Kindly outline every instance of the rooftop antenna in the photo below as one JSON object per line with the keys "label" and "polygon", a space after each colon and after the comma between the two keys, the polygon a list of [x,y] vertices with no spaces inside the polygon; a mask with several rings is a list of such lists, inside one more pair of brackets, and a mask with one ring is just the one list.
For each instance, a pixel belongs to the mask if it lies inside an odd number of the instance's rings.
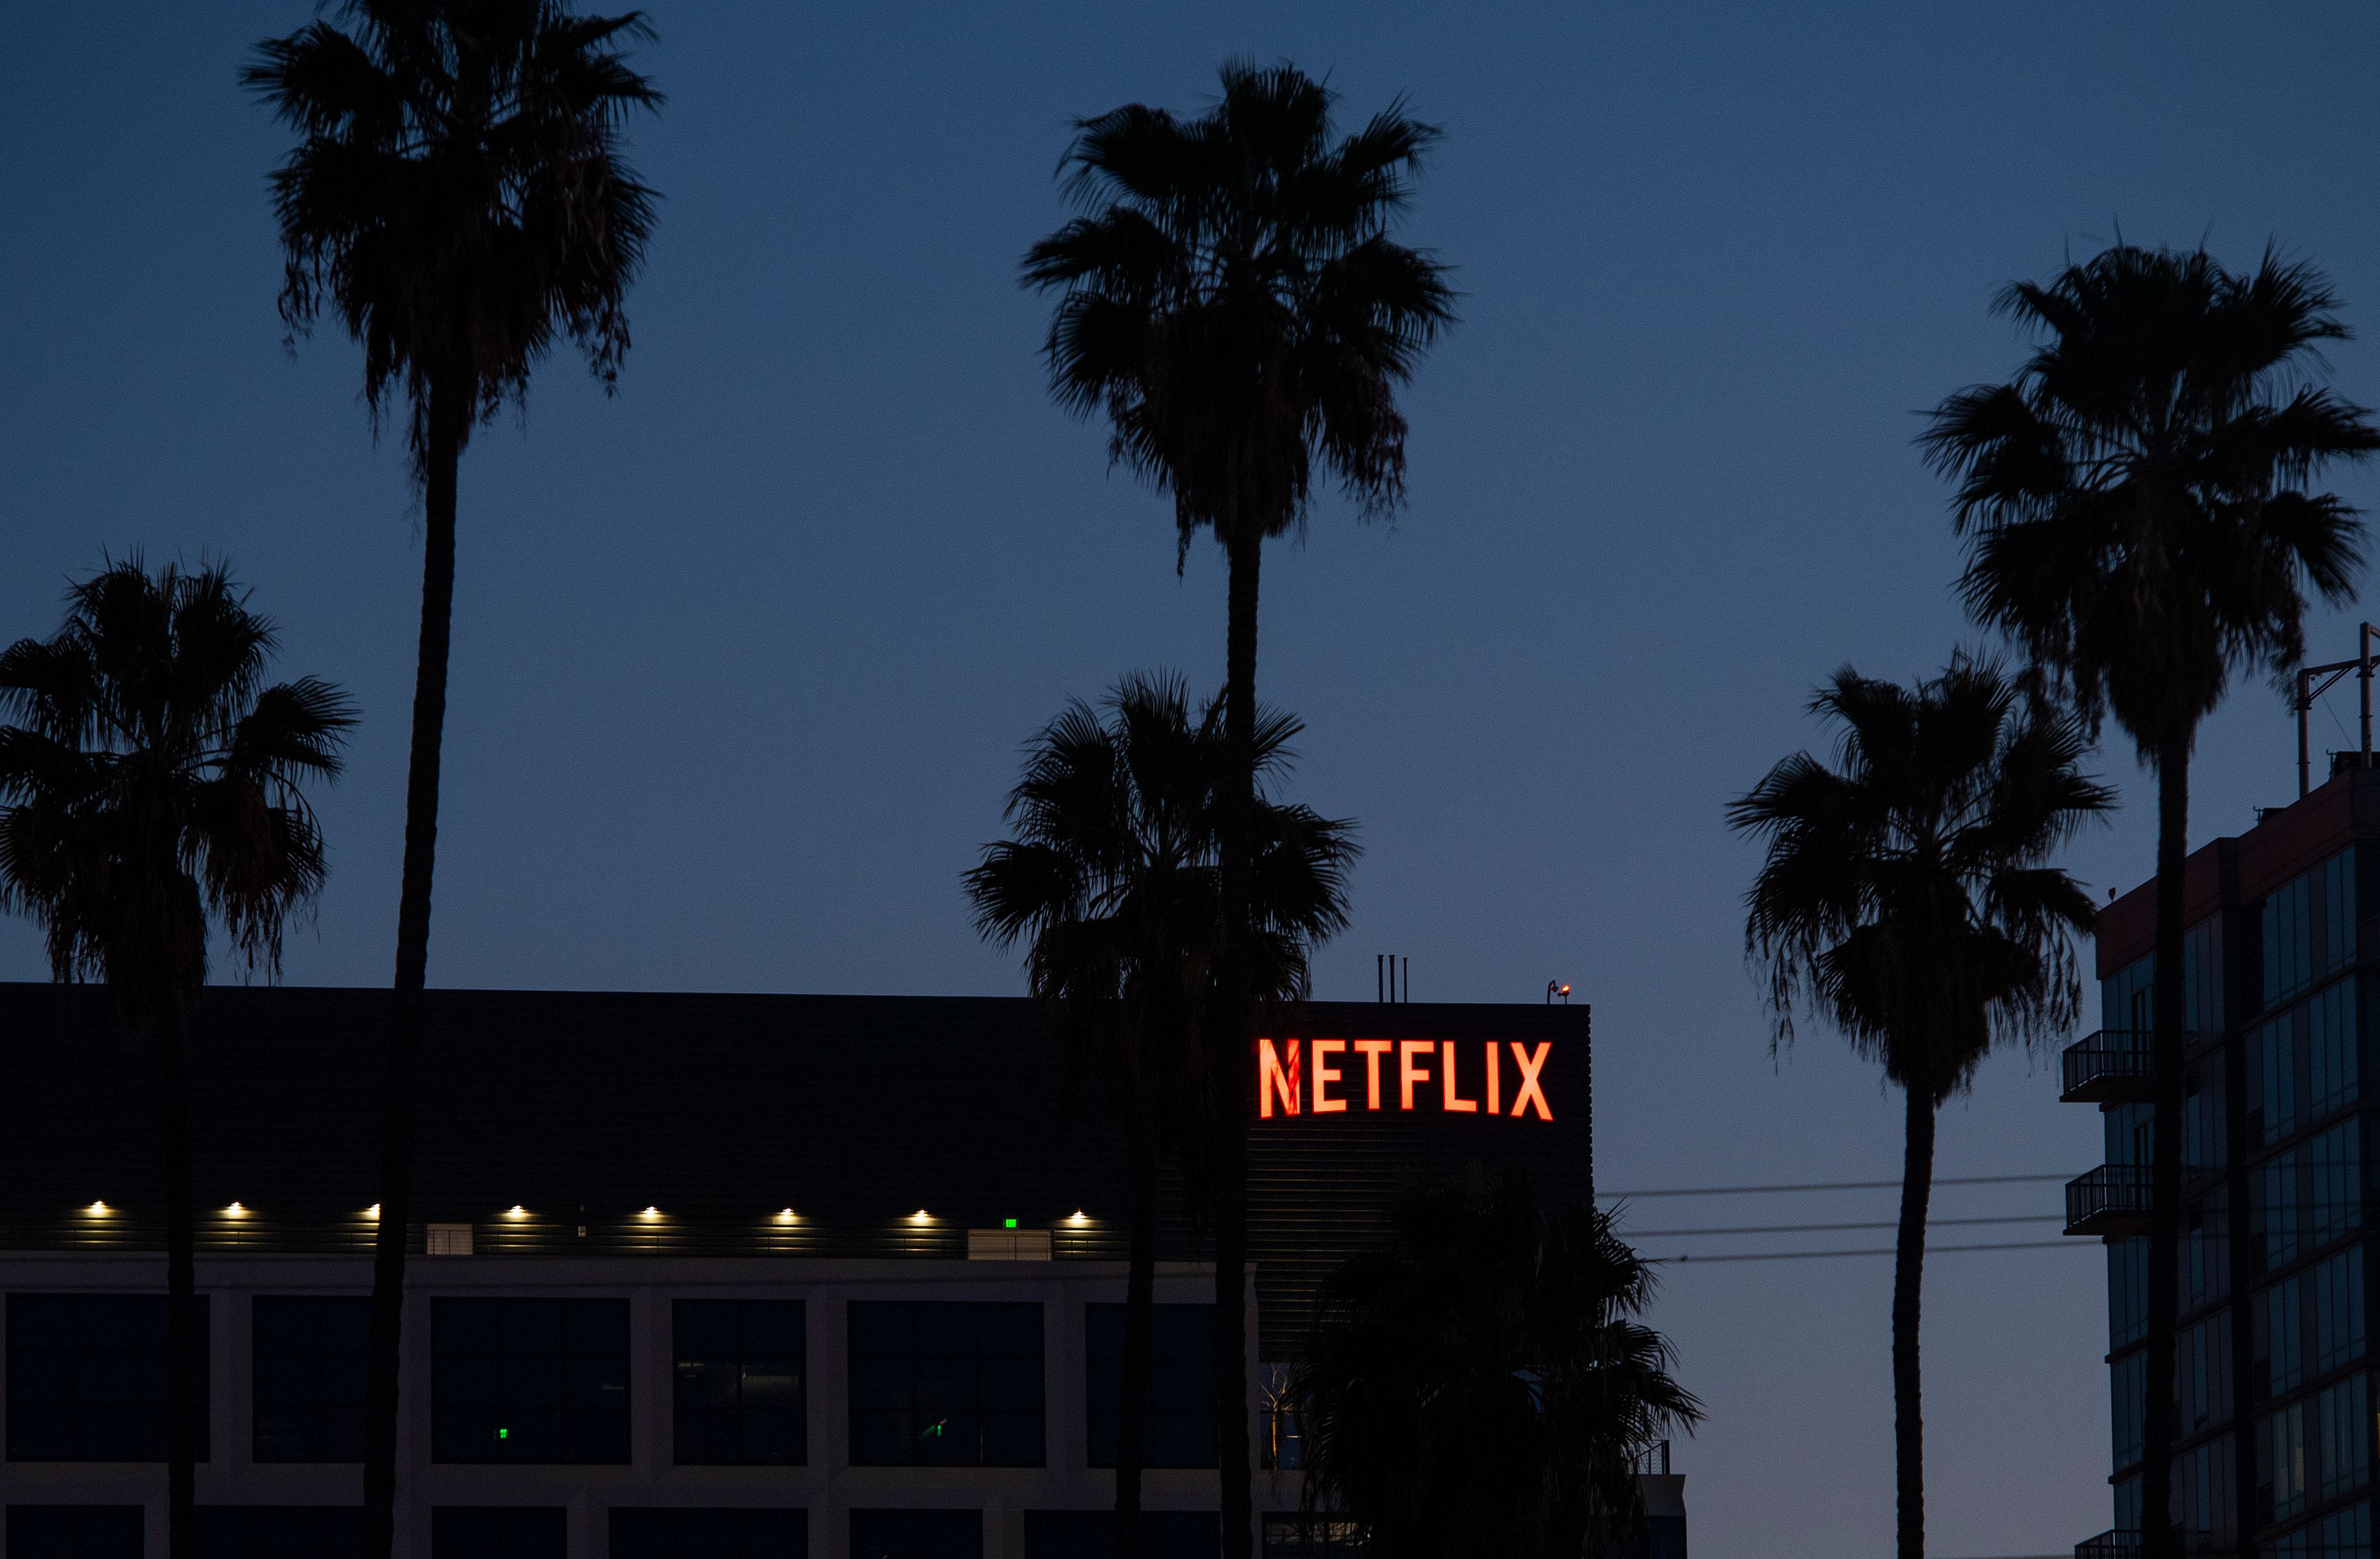
{"label": "rooftop antenna", "polygon": [[2354,659],[2303,667],[2297,672],[2295,695],[2292,700],[2298,725],[2297,761],[2301,799],[2310,793],[2309,719],[2313,700],[2333,686],[2350,671],[2355,671],[2360,682],[2361,732],[2357,767],[2371,767],[2373,749],[2373,681],[2375,660],[2372,644],[2380,628],[2367,621],[2359,624],[2359,656]]}

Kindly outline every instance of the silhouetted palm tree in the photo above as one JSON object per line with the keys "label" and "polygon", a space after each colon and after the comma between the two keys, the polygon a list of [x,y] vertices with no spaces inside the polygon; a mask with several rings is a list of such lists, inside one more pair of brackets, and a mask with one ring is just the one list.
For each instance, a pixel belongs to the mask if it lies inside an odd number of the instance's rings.
{"label": "silhouetted palm tree", "polygon": [[[990,846],[966,880],[981,933],[1002,947],[1029,936],[1028,974],[1035,999],[1067,1045],[1069,1080],[1095,1072],[1131,1151],[1134,1193],[1116,1468],[1115,1553],[1123,1559],[1136,1553],[1149,1360],[1158,1180],[1160,1163],[1206,1117],[1194,1102],[1209,1083],[1198,1062],[1220,932],[1218,810],[1231,777],[1217,706],[1193,717],[1183,680],[1163,675],[1123,678],[1097,711],[1077,700],[1034,738],[1006,811],[1019,837]],[[1345,926],[1343,871],[1355,854],[1351,824],[1257,797],[1256,985],[1268,999],[1295,1000],[1304,984],[1308,949]],[[1285,774],[1295,720],[1260,712],[1256,737],[1258,773]]]}
{"label": "silhouetted palm tree", "polygon": [[1415,1182],[1395,1206],[1390,1244],[1345,1262],[1319,1295],[1314,1340],[1290,1382],[1304,1437],[1307,1510],[1360,1524],[1365,1553],[1383,1559],[1463,1559],[1481,1554],[1543,1559],[1609,1553],[1640,1534],[1644,1510],[1635,1474],[1640,1455],[1657,1441],[1702,1419],[1698,1400],[1671,1379],[1670,1345],[1640,1321],[1653,1289],[1653,1273],[1612,1231],[1609,1216],[1590,1207],[1544,1209],[1526,1175],[1512,1170],[1492,1178],[1475,1165],[1461,1176]]}
{"label": "silhouetted palm tree", "polygon": [[1224,1559],[1245,1559],[1252,1539],[1244,1317],[1245,1102],[1252,1096],[1247,950],[1259,569],[1263,542],[1303,523],[1317,463],[1368,511],[1393,508],[1402,499],[1406,425],[1393,396],[1451,311],[1442,266],[1385,236],[1435,131],[1393,105],[1343,139],[1332,124],[1333,93],[1293,66],[1223,67],[1221,101],[1195,120],[1136,104],[1078,123],[1065,187],[1087,213],[1030,250],[1023,269],[1028,286],[1062,289],[1046,346],[1054,396],[1072,411],[1109,419],[1111,456],[1172,496],[1182,553],[1197,529],[1211,528],[1227,554],[1229,575],[1225,736],[1238,773],[1250,776],[1225,788],[1220,823],[1224,922],[1212,1063],[1216,1072],[1217,1393],[1221,1427]]}
{"label": "silhouetted palm tree", "polygon": [[2362,521],[2335,495],[2306,491],[2327,462],[2366,457],[2380,442],[2367,414],[2308,382],[2320,343],[2347,337],[2322,274],[2268,253],[2252,272],[2229,274],[2207,254],[2117,246],[2043,284],[2011,284],[1997,303],[2042,340],[2014,380],[1952,395],[1938,407],[1925,442],[1933,463],[1957,480],[1956,523],[1971,546],[1961,587],[1972,614],[2021,645],[2037,669],[2071,694],[2089,734],[2111,713],[2159,783],[2152,1047],[2154,1111],[2143,1521],[2150,1559],[2177,1552],[2170,1524],[2183,1073],[2183,865],[2187,850],[2188,765],[2199,723],[2220,702],[2234,671],[2257,663],[2278,670],[2302,660],[2307,586],[2332,603],[2350,599],[2362,563]]}
{"label": "silhouetted palm tree", "polygon": [[1831,1024],[1905,1092],[1905,1158],[1891,1312],[1900,1559],[1925,1559],[1919,1318],[1937,1114],[1944,1101],[1964,1089],[1994,1043],[2054,1034],[2070,1024],[2081,1002],[2072,935],[2094,925],[2089,895],[2048,861],[2081,823],[2112,806],[2112,795],[2075,767],[2086,744],[2070,719],[2038,701],[2024,700],[1995,667],[1959,657],[1941,676],[1909,688],[1840,670],[1810,707],[1842,726],[1836,769],[1805,752],[1786,759],[1729,811],[1731,826],[1767,838],[1767,858],[1747,898],[1746,953],[1764,970],[1778,1044],[1791,1044],[1794,1012],[1805,1009]]}
{"label": "silhouetted palm tree", "polygon": [[243,78],[303,140],[272,178],[287,269],[281,311],[293,334],[307,332],[326,307],[364,347],[365,396],[376,422],[399,393],[408,404],[408,444],[425,498],[426,552],[402,878],[368,1382],[364,1554],[386,1559],[393,1539],[398,1366],[420,1008],[426,968],[455,566],[457,466],[468,437],[508,398],[523,399],[531,370],[562,335],[577,341],[608,390],[630,341],[623,305],[652,225],[654,194],[633,176],[619,150],[627,114],[659,105],[660,94],[625,62],[622,44],[650,34],[640,15],[581,18],[557,0],[349,0],[339,9],[347,30],[322,20],[264,44]]}
{"label": "silhouetted palm tree", "polygon": [[205,981],[210,921],[217,921],[244,967],[277,974],[285,923],[311,901],[325,879],[322,835],[300,786],[336,778],[352,710],[337,688],[315,678],[262,686],[277,633],[220,566],[189,573],[169,565],[150,576],[136,558],[113,565],[68,591],[66,623],[49,640],[20,639],[0,653],[0,704],[18,724],[0,726],[0,906],[41,923],[55,979],[103,980],[128,1036],[154,1046],[162,1067],[168,1267],[169,1552],[177,1559],[195,1553],[191,1525],[199,1388],[186,1027]]}

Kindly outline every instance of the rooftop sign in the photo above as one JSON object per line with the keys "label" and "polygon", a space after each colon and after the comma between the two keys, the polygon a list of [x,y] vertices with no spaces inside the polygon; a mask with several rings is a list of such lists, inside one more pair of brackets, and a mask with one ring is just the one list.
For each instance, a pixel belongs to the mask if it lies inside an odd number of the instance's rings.
{"label": "rooftop sign", "polygon": [[1310,1038],[1257,1041],[1258,1116],[1417,1111],[1553,1121],[1541,1077],[1552,1048],[1550,1041],[1525,1045],[1519,1041]]}

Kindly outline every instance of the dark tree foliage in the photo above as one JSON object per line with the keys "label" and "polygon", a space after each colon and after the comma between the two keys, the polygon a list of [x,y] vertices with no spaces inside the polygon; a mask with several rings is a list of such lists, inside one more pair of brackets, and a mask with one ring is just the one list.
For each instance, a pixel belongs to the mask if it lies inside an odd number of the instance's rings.
{"label": "dark tree foliage", "polygon": [[1942,676],[1910,688],[1842,671],[1813,699],[1812,710],[1842,727],[1834,768],[1805,752],[1787,758],[1729,811],[1731,826],[1766,839],[1768,854],[1747,899],[1746,954],[1765,976],[1778,1045],[1791,1044],[1796,1011],[1817,1015],[1905,1091],[1905,1163],[1894,1286],[1892,1330],[1900,1559],[1925,1559],[1919,1305],[1937,1115],[1998,1041],[2031,1042],[2068,1029],[2080,1007],[2080,980],[2073,937],[2095,924],[2088,894],[2051,861],[2076,829],[2113,806],[2112,795],[2078,770],[2085,744],[2073,722],[2040,700],[2026,700],[1996,667],[1960,656]]}
{"label": "dark tree foliage", "polygon": [[[1097,709],[1076,700],[1027,744],[1024,773],[1006,808],[1017,837],[991,845],[965,880],[980,932],[1002,947],[1026,937],[1028,982],[1048,1024],[1066,1043],[1069,1090],[1093,1077],[1131,1147],[1134,1190],[1121,1415],[1117,1443],[1116,1552],[1125,1559],[1137,1550],[1159,1171],[1169,1155],[1182,1154],[1197,1187],[1209,1182],[1203,1102],[1215,1070],[1203,1055],[1220,926],[1219,810],[1230,776],[1218,703],[1195,713],[1180,677],[1127,676]],[[1302,995],[1310,948],[1345,927],[1344,871],[1356,854],[1352,824],[1257,796],[1254,977],[1263,998],[1285,1004]],[[1259,776],[1286,778],[1296,720],[1260,711],[1257,748]]]}
{"label": "dark tree foliage", "polygon": [[1923,441],[1934,464],[1959,485],[1953,513],[1970,549],[1961,588],[1972,614],[2021,646],[2039,678],[2070,693],[2092,736],[2111,713],[2157,777],[2159,793],[2152,1054],[2154,1120],[2143,1513],[2145,1559],[2170,1559],[2180,1552],[2171,1516],[2184,1034],[2182,871],[2187,851],[2188,766],[2199,724],[2219,703],[2235,671],[2260,665],[2278,673],[2301,661],[2308,590],[2333,603],[2350,600],[2363,560],[2363,521],[2335,495],[2310,487],[2330,462],[2366,459],[2380,441],[2369,415],[2312,382],[2322,343],[2348,337],[2327,282],[2315,269],[2266,253],[2252,271],[2229,273],[2206,253],[2116,246],[2042,284],[2013,283],[1997,300],[2039,344],[2008,384],[1972,387],[1942,401]]}
{"label": "dark tree foliage", "polygon": [[322,839],[303,786],[335,779],[353,711],[338,688],[314,678],[265,685],[277,633],[222,567],[145,569],[137,557],[111,566],[69,591],[65,625],[48,640],[20,639],[0,653],[0,707],[15,723],[0,726],[0,907],[41,924],[55,979],[103,981],[128,1034],[155,1050],[163,1070],[169,1305],[168,1358],[169,1553],[180,1559],[195,1553],[192,1521],[198,1391],[186,1025],[206,981],[210,925],[220,925],[236,963],[277,976],[285,925],[310,905],[326,877]]}
{"label": "dark tree foliage", "polygon": [[1196,530],[1212,529],[1230,566],[1224,737],[1235,776],[1222,793],[1219,827],[1223,934],[1219,945],[1211,1130],[1216,1180],[1217,1404],[1221,1440],[1224,1559],[1247,1559],[1253,1539],[1244,1296],[1245,1274],[1245,1105],[1251,1100],[1252,922],[1257,603],[1263,542],[1304,522],[1318,465],[1366,511],[1390,511],[1402,500],[1406,425],[1394,396],[1452,311],[1441,264],[1388,237],[1435,130],[1393,105],[1344,137],[1333,124],[1334,93],[1290,64],[1265,68],[1236,62],[1223,67],[1221,100],[1195,119],[1135,104],[1082,121],[1061,169],[1082,214],[1029,250],[1023,268],[1026,285],[1061,294],[1045,347],[1053,396],[1072,411],[1107,419],[1111,457],[1173,498],[1180,561]]}
{"label": "dark tree foliage", "polygon": [[364,1554],[387,1559],[393,1543],[403,1275],[409,1219],[420,1002],[426,973],[454,585],[458,458],[472,432],[508,398],[524,403],[530,371],[561,337],[575,340],[609,390],[630,341],[623,305],[653,225],[656,195],[635,177],[621,151],[625,118],[662,101],[649,80],[627,66],[625,46],[650,34],[641,16],[580,17],[560,0],[346,0],[335,15],[262,43],[242,79],[301,140],[271,179],[286,266],[280,309],[294,338],[328,311],[364,349],[364,393],[376,425],[401,390],[426,524],[423,594],[407,789],[366,1416]]}
{"label": "dark tree foliage", "polygon": [[1393,1209],[1391,1242],[1344,1265],[1323,1288],[1310,1352],[1290,1384],[1305,1443],[1307,1510],[1354,1521],[1376,1559],[1464,1559],[1476,1554],[1549,1559],[1621,1553],[1641,1537],[1644,1510],[1635,1474],[1643,1453],[1658,1441],[1701,1420],[1699,1402],[1672,1379],[1670,1344],[1640,1321],[1655,1286],[1652,1271],[1614,1234],[1610,1216],[1589,1207],[1547,1209],[1519,1171],[1491,1176],[1475,1165],[1460,1177],[1416,1181]]}

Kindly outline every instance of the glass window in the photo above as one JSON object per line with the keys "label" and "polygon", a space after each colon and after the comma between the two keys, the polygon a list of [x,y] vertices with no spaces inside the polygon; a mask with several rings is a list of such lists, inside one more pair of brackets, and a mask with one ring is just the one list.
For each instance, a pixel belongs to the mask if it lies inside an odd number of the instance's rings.
{"label": "glass window", "polygon": [[2119,1469],[2138,1464],[2143,1456],[2144,1398],[2143,1388],[2145,1354],[2135,1353],[2115,1361],[2110,1367],[2111,1398],[2112,1458],[2114,1467]]}
{"label": "glass window", "polygon": [[2102,1028],[2108,1031],[2147,1033],[2152,1027],[2154,957],[2140,958],[2102,982]]}
{"label": "glass window", "polygon": [[[167,1457],[167,1298],[164,1295],[12,1293],[6,1297],[7,1459],[20,1461],[163,1461]],[[198,1459],[209,1459],[209,1297],[197,1297]]]}
{"label": "glass window", "polygon": [[2185,1312],[2224,1297],[2229,1290],[2228,1191],[2219,1188],[2185,1206],[2180,1254],[2180,1308]]}
{"label": "glass window", "polygon": [[2229,1546],[2236,1538],[2235,1501],[2233,1495],[2234,1438],[2228,1433],[2179,1454],[2174,1466],[2174,1500],[2187,1551],[2194,1553]]}
{"label": "glass window", "polygon": [[630,1458],[628,1305],[618,1298],[437,1298],[432,1301],[431,1458],[443,1463],[625,1464]]}
{"label": "glass window", "polygon": [[2228,1419],[2231,1415],[2230,1324],[2228,1315],[2219,1315],[2182,1329],[2177,1339],[2177,1371],[2182,1432],[2192,1432]]}
{"label": "glass window", "polygon": [[1043,1321],[1039,1303],[904,1302],[854,1301],[848,1305],[850,1455],[853,1465],[1044,1466]]}
{"label": "glass window", "polygon": [[[1025,1559],[1109,1559],[1113,1552],[1113,1511],[1105,1510],[1027,1511],[1025,1515]],[[1139,1551],[1144,1559],[1214,1559],[1220,1549],[1220,1516],[1212,1512],[1145,1512],[1141,1514]]]}
{"label": "glass window", "polygon": [[2268,1007],[2304,988],[2313,974],[2313,951],[2311,940],[2311,883],[2301,875],[2272,892],[2265,902],[2262,917],[2264,968],[2264,1005]]}
{"label": "glass window", "polygon": [[353,1559],[362,1544],[361,1507],[320,1505],[200,1505],[195,1510],[198,1559]]}
{"label": "glass window", "polygon": [[2318,1442],[2320,1476],[2319,1497],[2325,1502],[2365,1485],[2370,1480],[2371,1458],[2370,1418],[2366,1377],[2358,1373],[2318,1393],[2313,1402],[2314,1433]]}
{"label": "glass window", "polygon": [[672,1307],[674,1345],[674,1460],[681,1465],[803,1465],[807,1452],[805,1305],[799,1300],[677,1299]]}
{"label": "glass window", "polygon": [[431,1559],[567,1559],[566,1510],[562,1507],[442,1506],[431,1510]]}
{"label": "glass window", "polygon": [[2293,1134],[2301,1117],[2297,1074],[2297,1028],[2301,1013],[2292,1011],[2258,1027],[2249,1036],[2249,1053],[2251,1130],[2261,1144],[2269,1144]]}
{"label": "glass window", "polygon": [[1262,1520],[1262,1559],[1354,1559],[1365,1547],[1360,1529],[1352,1521],[1291,1512],[1265,1514]]}
{"label": "glass window", "polygon": [[853,1559],[982,1559],[981,1513],[975,1510],[855,1509],[850,1512],[850,1553]]}
{"label": "glass window", "polygon": [[2304,1381],[2306,1372],[2303,1342],[2303,1293],[2306,1280],[2303,1273],[2283,1280],[2253,1298],[2254,1368],[2263,1396],[2288,1393]]}
{"label": "glass window", "polygon": [[2306,1071],[2309,1089],[2308,1119],[2317,1121],[2353,1103],[2359,1096],[2360,1069],[2357,1037],[2357,980],[2350,980],[2333,984],[2309,1000],[2304,1010],[2310,1054]]}
{"label": "glass window", "polygon": [[2350,1119],[2259,1167],[2251,1174],[2257,1194],[2251,1220],[2263,1269],[2277,1268],[2361,1226],[2360,1127]]}
{"label": "glass window", "polygon": [[807,1510],[796,1508],[709,1508],[616,1507],[610,1511],[610,1559],[806,1559],[808,1549]]}
{"label": "glass window", "polygon": [[2309,1469],[2307,1464],[2306,1404],[2301,1400],[2257,1422],[2257,1469],[2259,1503],[2276,1521],[2301,1513],[2306,1505]]}
{"label": "glass window", "polygon": [[253,1460],[260,1462],[358,1462],[362,1459],[364,1388],[370,1301],[368,1297],[340,1296],[257,1297],[252,1303]]}
{"label": "glass window", "polygon": [[2183,1118],[2183,1163],[2186,1170],[2201,1171],[2227,1166],[2224,1135],[2225,1098],[2222,1058],[2218,1055],[2190,1066],[2186,1071]]}
{"label": "glass window", "polygon": [[2111,1240],[2107,1247],[2108,1271],[2109,1345],[2111,1352],[2144,1339],[2147,1295],[2147,1240],[2142,1236]]}
{"label": "glass window", "polygon": [[140,1504],[9,1504],[6,1526],[8,1559],[143,1559],[143,1507]]}
{"label": "glass window", "polygon": [[[1211,1304],[1152,1305],[1148,1396],[1144,1432],[1145,1465],[1151,1468],[1211,1468],[1218,1465],[1217,1437],[1214,1430],[1213,1309]],[[1089,1467],[1114,1467],[1121,1409],[1125,1306],[1111,1304],[1087,1305],[1087,1430]]]}
{"label": "glass window", "polygon": [[2358,1245],[2329,1258],[2314,1269],[2308,1281],[2313,1293],[2314,1315],[2314,1352],[2312,1370],[2320,1374],[2363,1356],[2365,1340],[2362,1247]]}

